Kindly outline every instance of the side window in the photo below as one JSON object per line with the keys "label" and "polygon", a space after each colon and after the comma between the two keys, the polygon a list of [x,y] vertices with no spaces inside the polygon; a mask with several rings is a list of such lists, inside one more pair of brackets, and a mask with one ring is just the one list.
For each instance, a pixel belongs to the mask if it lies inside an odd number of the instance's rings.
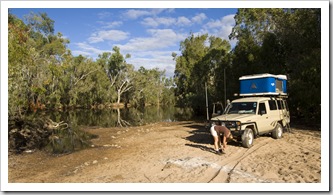
{"label": "side window", "polygon": [[270,110],[277,110],[277,108],[276,101],[274,100],[270,100],[268,101]]}
{"label": "side window", "polygon": [[285,105],[283,101],[282,100],[278,100],[278,109],[281,110],[285,109]]}
{"label": "side window", "polygon": [[266,114],[267,113],[265,105],[265,103],[259,103],[259,111],[258,109],[259,113],[258,112],[259,115]]}

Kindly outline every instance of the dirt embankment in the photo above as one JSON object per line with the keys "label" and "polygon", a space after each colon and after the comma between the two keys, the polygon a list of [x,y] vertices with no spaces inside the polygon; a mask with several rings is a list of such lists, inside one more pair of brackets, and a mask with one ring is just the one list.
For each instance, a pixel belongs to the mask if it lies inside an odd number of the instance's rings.
{"label": "dirt embankment", "polygon": [[275,140],[269,136],[263,136],[254,140],[254,146],[248,149],[243,147],[238,143],[228,143],[227,153],[221,156],[217,155],[213,152],[213,139],[202,123],[189,121],[187,122],[178,122],[158,123],[145,126],[122,128],[88,128],[84,130],[99,136],[93,140],[93,147],[66,155],[54,156],[39,151],[30,154],[12,155],[8,156],[8,175],[9,183],[125,183],[266,183],[321,183],[321,131],[299,129],[293,128],[292,133],[284,133],[282,139]]}

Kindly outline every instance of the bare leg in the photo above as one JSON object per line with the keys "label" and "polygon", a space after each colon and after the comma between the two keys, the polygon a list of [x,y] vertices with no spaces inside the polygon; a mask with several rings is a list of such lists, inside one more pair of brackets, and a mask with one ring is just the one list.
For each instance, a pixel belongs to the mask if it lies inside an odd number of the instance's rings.
{"label": "bare leg", "polygon": [[218,149],[221,149],[222,147],[221,138],[222,137],[218,136]]}
{"label": "bare leg", "polygon": [[213,136],[214,138],[214,147],[215,151],[218,151],[219,150],[219,146],[221,146],[221,142],[219,136]]}

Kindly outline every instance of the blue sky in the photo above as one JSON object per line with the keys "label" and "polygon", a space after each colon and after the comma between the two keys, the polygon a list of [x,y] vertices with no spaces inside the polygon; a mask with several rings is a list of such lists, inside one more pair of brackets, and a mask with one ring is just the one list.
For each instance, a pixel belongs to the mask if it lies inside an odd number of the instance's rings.
{"label": "blue sky", "polygon": [[[175,65],[171,55],[173,51],[179,54],[180,42],[189,36],[192,31],[195,35],[206,33],[229,40],[228,37],[235,23],[234,19],[237,9],[227,8],[148,8],[47,8],[13,8],[10,12],[22,19],[31,12],[38,13],[43,12],[47,13],[49,17],[55,21],[55,33],[60,32],[70,40],[69,48],[74,56],[81,54],[90,58],[96,59],[98,55],[104,52],[110,52],[114,46],[119,46],[122,54],[131,54],[131,58],[126,61],[132,64],[137,68],[143,66],[149,69],[157,67],[161,70],[166,70],[166,76],[173,76]],[[235,39],[229,43],[235,46]]]}

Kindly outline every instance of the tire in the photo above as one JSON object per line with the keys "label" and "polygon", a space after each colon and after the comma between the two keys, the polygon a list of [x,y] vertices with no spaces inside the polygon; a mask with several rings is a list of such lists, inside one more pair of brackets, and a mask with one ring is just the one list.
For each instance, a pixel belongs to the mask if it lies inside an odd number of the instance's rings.
{"label": "tire", "polygon": [[248,128],[247,127],[242,135],[241,140],[242,138],[242,146],[246,148],[248,148],[252,147],[254,138],[254,134],[252,129]]}
{"label": "tire", "polygon": [[272,136],[274,139],[278,139],[282,138],[283,130],[283,129],[280,123],[277,123],[277,124],[273,131],[272,132]]}

